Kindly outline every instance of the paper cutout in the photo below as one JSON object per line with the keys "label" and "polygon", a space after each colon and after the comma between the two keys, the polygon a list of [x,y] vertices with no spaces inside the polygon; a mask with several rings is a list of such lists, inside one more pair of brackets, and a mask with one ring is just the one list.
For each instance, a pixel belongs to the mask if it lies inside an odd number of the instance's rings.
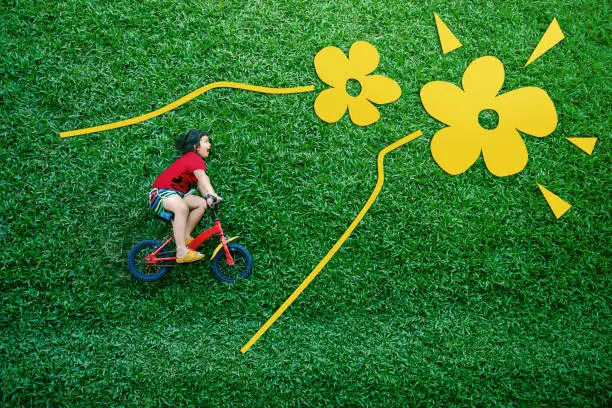
{"label": "paper cutout", "polygon": [[582,150],[589,155],[591,155],[594,149],[595,145],[598,140],[599,139],[595,137],[585,138],[581,138],[577,137],[579,138],[565,138],[569,141],[578,147]]}
{"label": "paper cutout", "polygon": [[371,207],[381,190],[384,183],[384,158],[388,153],[421,136],[422,132],[419,130],[388,146],[379,153],[377,160],[378,177],[376,185],[373,192],[360,212],[345,232],[332,248],[308,276],[279,308],[245,345],[240,350],[244,355],[252,346],[269,328],[295,300],[321,271],[345,242]]}
{"label": "paper cutout", "polygon": [[[462,79],[462,89],[451,83],[440,81],[429,82],[421,89],[420,96],[425,109],[430,115],[448,126],[437,132],[431,140],[431,149],[433,158],[444,171],[453,175],[461,174],[473,165],[482,152],[485,163],[489,171],[496,176],[503,177],[515,174],[524,169],[528,160],[528,153],[524,142],[518,131],[537,137],[549,136],[555,130],[558,120],[554,104],[545,90],[534,87],[525,87],[499,95],[505,76],[503,64],[494,56],[486,56],[474,60],[467,68]],[[479,122],[479,113],[485,110],[492,110],[498,113],[499,123],[495,129],[484,129]]]}
{"label": "paper cutout", "polygon": [[553,20],[549,26],[545,33],[540,40],[524,67],[525,67],[534,61],[557,44],[558,43],[565,38],[565,37],[555,17]]}
{"label": "paper cutout", "polygon": [[210,90],[218,88],[228,88],[239,89],[268,94],[289,94],[306,92],[310,92],[314,90],[314,86],[308,86],[289,88],[272,88],[232,82],[221,81],[209,84],[202,87],[163,107],[152,112],[129,119],[103,125],[64,132],[60,132],[60,137],[64,138],[104,131],[122,127],[142,122],[170,111],[180,106],[202,94]]}
{"label": "paper cutout", "polygon": [[557,219],[564,215],[572,206],[568,203],[544,187],[538,183],[537,184],[540,190],[544,196],[547,202],[554,214]]}
{"label": "paper cutout", "polygon": [[[377,68],[379,61],[379,55],[377,49],[366,41],[357,41],[350,47],[348,59],[339,48],[331,46],[324,48],[317,53],[314,59],[315,70],[321,80],[332,87],[321,92],[315,100],[314,109],[317,116],[322,120],[328,123],[334,123],[340,120],[348,110],[351,121],[360,126],[368,126],[378,121],[380,117],[378,110],[373,104],[386,104],[396,101],[401,96],[402,90],[395,81],[382,75],[369,75]],[[349,80],[357,80],[361,88],[361,94],[352,97],[347,91],[346,87]]]}
{"label": "paper cutout", "polygon": [[462,46],[461,42],[457,39],[448,27],[436,13],[434,12],[435,22],[443,53],[446,54],[453,51],[458,48]]}
{"label": "paper cutout", "polygon": [[[486,56],[473,61],[465,71],[462,80],[463,90],[450,82],[434,81],[423,86],[419,95],[427,113],[449,126],[438,131],[432,139],[431,148],[433,157],[443,170],[451,174],[462,174],[475,162],[482,151],[487,168],[493,174],[501,177],[518,173],[527,165],[528,153],[519,131],[538,137],[548,136],[556,129],[558,119],[555,106],[545,90],[534,87],[521,88],[498,96],[505,78],[504,66],[496,57]],[[364,41],[358,41],[351,46],[348,57],[337,47],[327,47],[318,52],[314,60],[315,69],[320,79],[332,87],[318,94],[314,104],[315,114],[325,122],[334,123],[340,120],[348,109],[350,118],[356,125],[367,126],[379,120],[380,115],[375,104],[388,104],[400,98],[402,91],[396,81],[381,75],[370,75],[379,65],[379,54],[375,47]],[[372,206],[384,184],[384,158],[389,152],[423,135],[420,130],[388,146],[379,153],[377,160],[378,179],[373,192],[360,212],[345,232],[308,276],[281,306],[241,349],[242,354],[246,353],[308,286],[342,246]],[[283,94],[313,92],[314,86],[287,88],[270,88],[231,82],[216,82],[197,89],[174,102],[152,112],[129,119],[94,127],[59,133],[62,138],[104,131],[142,122],[172,110],[210,90],[224,87],[271,94]],[[529,65],[565,37],[554,19],[525,65]],[[435,12],[435,22],[443,53],[447,54],[463,45]],[[557,219],[567,212],[572,206],[542,186],[537,184]],[[478,122],[479,114],[487,110],[495,111],[499,118],[497,125],[487,130]],[[593,150],[597,138],[567,138],[590,155]],[[358,81],[361,90],[356,96],[347,93],[347,83],[351,80]]]}

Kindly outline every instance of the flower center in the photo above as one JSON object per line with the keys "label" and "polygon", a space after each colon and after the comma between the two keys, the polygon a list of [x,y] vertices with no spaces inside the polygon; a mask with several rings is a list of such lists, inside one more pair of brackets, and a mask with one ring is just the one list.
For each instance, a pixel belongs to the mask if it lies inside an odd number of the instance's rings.
{"label": "flower center", "polygon": [[361,93],[362,89],[361,85],[359,81],[355,79],[348,79],[346,85],[346,90],[349,95],[353,97],[358,97]]}
{"label": "flower center", "polygon": [[479,113],[478,118],[479,123],[481,127],[487,130],[492,130],[496,129],[499,123],[499,117],[498,113],[494,110],[490,109],[484,109]]}

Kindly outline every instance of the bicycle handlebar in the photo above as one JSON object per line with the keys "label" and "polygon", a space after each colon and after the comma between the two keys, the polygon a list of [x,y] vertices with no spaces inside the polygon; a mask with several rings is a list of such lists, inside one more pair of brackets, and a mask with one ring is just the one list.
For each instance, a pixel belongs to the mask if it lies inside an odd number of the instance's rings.
{"label": "bicycle handlebar", "polygon": [[216,204],[218,200],[218,204],[210,206],[210,210],[212,211],[213,218],[214,217],[217,221],[219,218],[218,214],[219,206],[226,201],[221,198],[221,197],[217,198],[217,196],[214,196],[210,194],[206,194],[204,197],[208,204],[208,199],[211,199]]}
{"label": "bicycle handlebar", "polygon": [[219,201],[218,206],[226,201],[221,198],[210,194],[206,194],[204,197],[205,200],[211,199],[214,202],[212,203],[217,203],[215,202]]}

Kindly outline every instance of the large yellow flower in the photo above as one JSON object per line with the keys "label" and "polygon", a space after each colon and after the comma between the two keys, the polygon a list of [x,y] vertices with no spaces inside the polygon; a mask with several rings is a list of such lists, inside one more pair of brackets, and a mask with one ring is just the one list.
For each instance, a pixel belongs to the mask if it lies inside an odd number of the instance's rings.
{"label": "large yellow flower", "polygon": [[[501,177],[518,173],[527,165],[528,153],[524,142],[518,131],[537,137],[549,136],[557,126],[557,114],[553,102],[545,91],[536,87],[526,87],[498,95],[504,82],[504,66],[496,57],[486,56],[475,60],[468,66],[462,78],[462,89],[451,83],[440,81],[428,82],[421,90],[420,94],[423,105],[430,115],[448,126],[435,133],[431,143],[431,149],[434,159],[445,172],[455,175],[465,172],[479,158],[481,151],[487,167],[492,174]],[[496,125],[483,127],[478,119],[487,110],[495,111],[499,119]]]}
{"label": "large yellow flower", "polygon": [[[379,61],[379,54],[375,47],[364,41],[357,41],[350,47],[348,59],[339,48],[330,46],[319,51],[315,56],[314,63],[317,74],[321,80],[332,87],[321,92],[316,99],[314,105],[315,113],[323,120],[329,123],[334,123],[341,119],[348,107],[350,118],[356,125],[367,126],[379,120],[380,116],[378,109],[371,103],[384,104],[397,100],[401,95],[401,89],[397,83],[391,79],[381,75],[369,75],[377,68]],[[347,92],[347,84],[349,80],[357,80],[361,88],[361,92],[354,97]]]}

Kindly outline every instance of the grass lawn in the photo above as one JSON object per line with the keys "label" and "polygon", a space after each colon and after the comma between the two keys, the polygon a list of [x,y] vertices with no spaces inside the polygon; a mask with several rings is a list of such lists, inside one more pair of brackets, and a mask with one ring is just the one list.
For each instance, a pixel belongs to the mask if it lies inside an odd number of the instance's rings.
{"label": "grass lawn", "polygon": [[[407,406],[607,406],[612,398],[610,163],[610,6],[601,1],[318,1],[83,1],[5,1],[0,8],[0,105],[0,242],[4,252],[0,265],[0,402],[7,406]],[[488,172],[482,157],[465,173],[451,177],[433,160],[429,142],[444,125],[428,115],[420,101],[419,90],[434,79],[459,84],[468,63],[484,55],[496,56],[505,66],[504,92],[532,85],[548,91],[560,118],[555,132],[545,139],[523,135],[530,157],[525,170],[501,179]],[[176,157],[173,139],[191,128],[211,129],[213,150],[207,162],[212,183],[228,202],[221,214],[225,229],[254,255],[253,277],[229,286],[214,279],[207,261],[174,269],[162,280],[148,284],[131,278],[126,262],[128,250],[140,239],[162,239],[170,230],[148,210],[146,193],[154,178]],[[346,51],[358,40],[369,41],[381,53],[377,73],[396,80],[404,92],[398,102],[379,106],[380,120],[367,128],[352,124],[347,114],[334,125],[321,121],[312,109],[316,96],[327,87],[317,76],[312,62],[318,50],[331,45]],[[314,282],[245,355],[239,350],[324,257],[364,206],[376,183],[376,157],[383,148],[420,128],[424,135],[387,155],[384,187],[369,212]],[[241,90],[215,89],[172,111],[140,124],[61,140],[59,132],[109,123],[151,112],[215,80],[282,88],[315,85],[314,93],[267,95]],[[523,66],[555,16],[567,38],[529,66]],[[437,12],[464,46],[443,56],[432,13]],[[542,184],[573,206],[560,220],[555,218],[535,183]],[[592,156],[568,142],[566,137],[599,137]]]}

